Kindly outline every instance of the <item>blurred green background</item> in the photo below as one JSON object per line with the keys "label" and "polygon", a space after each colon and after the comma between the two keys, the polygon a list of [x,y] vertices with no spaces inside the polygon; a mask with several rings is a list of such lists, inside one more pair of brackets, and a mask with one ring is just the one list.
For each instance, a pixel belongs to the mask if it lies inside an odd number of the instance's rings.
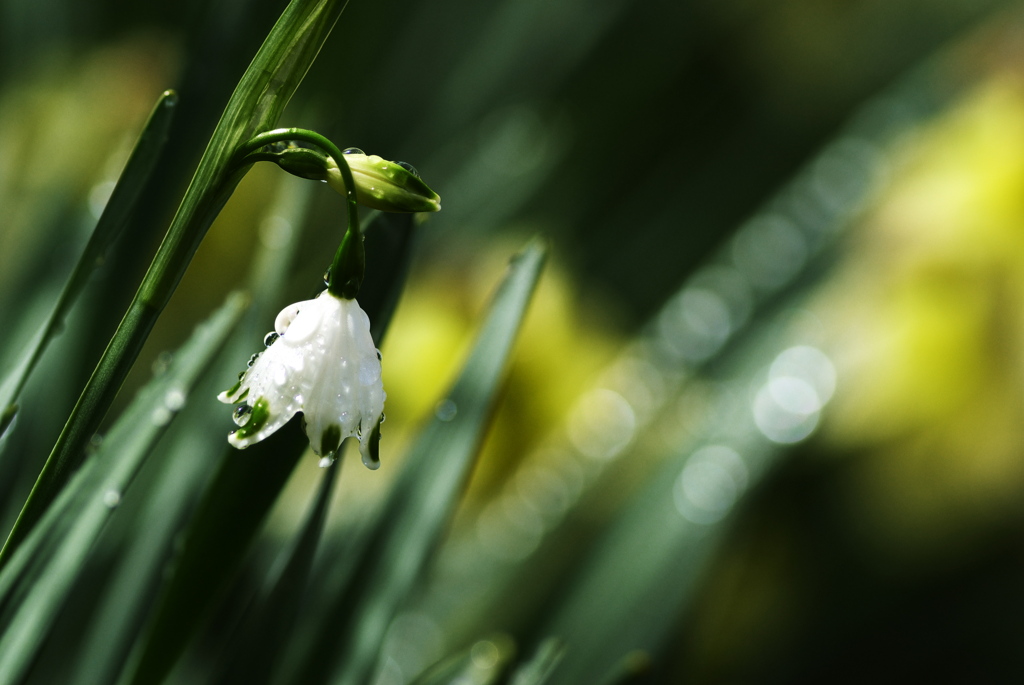
{"label": "blurred green background", "polygon": [[[980,0],[693,0],[680,2],[439,0],[429,3],[352,0],[281,122],[320,130],[342,146],[413,163],[442,198],[444,210],[424,224],[411,280],[383,352],[388,398],[384,464],[399,464],[411,432],[430,415],[463,354],[491,283],[509,253],[537,231],[551,240],[552,255],[479,465],[435,573],[393,633],[414,632],[381,683],[405,683],[408,673],[485,630],[507,631],[527,645],[554,631],[569,641],[579,626],[552,607],[571,595],[601,624],[630,615],[599,610],[630,594],[612,579],[588,576],[584,559],[621,558],[622,575],[663,592],[663,615],[635,620],[660,627],[640,682],[1009,682],[1024,677],[1024,317],[1024,14],[1018,3]],[[81,208],[99,210],[156,95],[172,86],[183,98],[160,179],[180,197],[227,98],[284,3],[261,1],[154,3],[3,0],[0,17],[0,310],[39,297],[43,276],[66,273],[86,236]],[[244,276],[281,173],[258,167],[247,177],[214,226],[147,346],[135,386],[163,350],[173,348]],[[337,240],[339,200],[322,192],[289,289],[293,300],[312,294]],[[678,520],[704,533],[679,533],[656,517],[629,527],[664,469]],[[390,476],[346,471],[339,520],[372,499]],[[637,531],[650,530],[650,554],[680,555],[652,577],[629,573]],[[106,273],[112,327],[131,296],[139,274]],[[312,459],[279,508],[282,521],[304,509],[316,470]],[[747,460],[740,476],[719,477],[732,456],[699,450],[728,443]],[[142,221],[165,226],[175,206],[164,196],[150,200]],[[64,218],[66,241],[40,240],[34,226]],[[687,474],[719,473],[694,495]],[[777,371],[800,354],[800,373]],[[462,574],[491,579],[468,587]]]}

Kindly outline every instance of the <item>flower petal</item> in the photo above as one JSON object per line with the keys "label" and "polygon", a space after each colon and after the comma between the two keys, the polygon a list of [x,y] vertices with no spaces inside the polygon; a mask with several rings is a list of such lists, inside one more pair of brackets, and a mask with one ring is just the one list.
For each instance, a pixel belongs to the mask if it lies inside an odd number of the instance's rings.
{"label": "flower petal", "polygon": [[335,452],[347,436],[360,439],[364,463],[374,469],[376,465],[376,445],[385,397],[381,379],[380,358],[371,338],[369,318],[354,300],[336,297],[325,291],[317,298],[293,304],[282,310],[275,321],[276,336],[266,350],[253,358],[251,365],[236,385],[217,396],[223,403],[245,402],[236,421],[242,426],[229,437],[230,444],[242,449],[269,436],[299,412],[303,412],[303,423],[313,451],[319,455]]}

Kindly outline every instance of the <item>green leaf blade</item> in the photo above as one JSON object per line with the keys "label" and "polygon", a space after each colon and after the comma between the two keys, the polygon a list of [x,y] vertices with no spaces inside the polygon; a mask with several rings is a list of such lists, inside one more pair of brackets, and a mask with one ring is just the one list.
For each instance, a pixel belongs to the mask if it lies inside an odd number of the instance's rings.
{"label": "green leaf blade", "polygon": [[58,503],[29,536],[29,540],[3,574],[12,573],[23,566],[19,560],[44,547],[52,554],[42,563],[38,556],[33,559],[34,573],[21,579],[27,586],[16,607],[6,613],[10,617],[0,638],[0,683],[19,683],[47,635],[53,618],[59,610],[100,533],[126,489],[175,413],[238,321],[247,303],[247,297],[235,293],[208,323],[201,326],[180,352],[172,368],[149,384],[114,427],[91,463],[64,492]]}
{"label": "green leaf blade", "polygon": [[[307,683],[330,681],[344,685],[367,682],[377,664],[379,646],[390,621],[416,581],[449,520],[478,451],[516,335],[524,317],[545,260],[545,248],[540,240],[533,240],[515,259],[493,300],[490,310],[467,362],[447,398],[457,409],[454,417],[434,418],[416,443],[375,527],[371,530],[368,548],[353,575],[346,592],[342,593],[319,632],[317,644],[308,649],[304,670],[290,682]],[[334,655],[332,676],[327,670],[324,655]]]}
{"label": "green leaf blade", "polygon": [[104,417],[159,316],[185,272],[202,239],[246,170],[234,170],[233,154],[255,131],[272,127],[291,98],[345,5],[339,0],[291,0],[231,96],[192,181],[131,305],[101,358],[35,484],[0,555],[1,566],[60,491],[70,475],[86,457],[84,446]]}
{"label": "green leaf blade", "polygon": [[293,626],[309,581],[314,559],[325,523],[335,482],[342,466],[341,460],[337,460],[324,471],[316,497],[294,544],[283,551],[279,570],[270,574],[263,594],[249,612],[245,620],[240,644],[231,657],[231,662],[218,681],[226,685],[237,683],[254,684],[268,682],[279,656],[279,646],[284,643]]}
{"label": "green leaf blade", "polygon": [[[144,637],[121,682],[140,684],[158,682],[169,673],[221,594],[234,576],[259,529],[308,445],[297,416],[275,434],[241,452],[226,446],[218,469],[184,535],[185,542]],[[389,232],[390,239],[367,255],[379,276],[372,283],[376,297],[367,299],[366,311],[372,322],[376,344],[380,344],[391,318],[391,306],[402,288],[407,274],[406,264],[415,233],[411,219],[404,217]]]}
{"label": "green leaf blade", "polygon": [[111,244],[127,225],[139,198],[161,157],[178,103],[178,95],[172,91],[165,91],[157,101],[82,254],[50,314],[28,345],[16,367],[10,371],[0,385],[0,437],[10,424],[17,409],[15,403],[20,393],[46,348],[62,327],[64,319]]}

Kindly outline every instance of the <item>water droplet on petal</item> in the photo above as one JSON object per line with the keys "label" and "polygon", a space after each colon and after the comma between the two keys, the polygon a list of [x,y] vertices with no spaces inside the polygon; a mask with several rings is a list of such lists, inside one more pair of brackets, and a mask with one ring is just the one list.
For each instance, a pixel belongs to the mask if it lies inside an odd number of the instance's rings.
{"label": "water droplet on petal", "polygon": [[279,333],[272,331],[266,335],[263,342],[266,347],[270,347],[279,337]]}
{"label": "water droplet on petal", "polygon": [[325,271],[323,275],[323,283],[326,287],[330,285],[331,269],[329,266]]}
{"label": "water droplet on petal", "polygon": [[274,329],[279,335],[284,335],[293,321],[298,315],[301,303],[295,303],[280,311],[275,319]]}
{"label": "water droplet on petal", "polygon": [[289,323],[286,332],[279,328],[277,330],[293,344],[303,343],[311,338],[321,330],[321,324],[324,314],[324,308],[317,303],[307,309],[296,310],[295,316]]}
{"label": "water droplet on petal", "polygon": [[102,499],[105,506],[112,509],[118,506],[121,500],[121,494],[117,491],[113,489],[108,489],[103,494]]}
{"label": "water droplet on petal", "polygon": [[334,459],[330,456],[325,456],[320,459],[318,464],[319,468],[325,468],[329,467],[334,463]]}
{"label": "water droplet on petal", "polygon": [[260,356],[263,353],[257,352],[251,356],[247,363],[247,367],[251,368]]}
{"label": "water droplet on petal", "polygon": [[252,413],[252,407],[247,404],[243,404],[238,406],[233,413],[232,417],[235,424],[241,427],[247,423]]}
{"label": "water droplet on petal", "polygon": [[350,147],[342,150],[342,154],[366,154],[361,149],[354,147]]}

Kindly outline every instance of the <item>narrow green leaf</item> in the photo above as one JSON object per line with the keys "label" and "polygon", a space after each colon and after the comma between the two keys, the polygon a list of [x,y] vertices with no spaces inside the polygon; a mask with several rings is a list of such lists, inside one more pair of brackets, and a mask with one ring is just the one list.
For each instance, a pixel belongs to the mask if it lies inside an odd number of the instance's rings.
{"label": "narrow green leaf", "polygon": [[[220,455],[224,424],[214,420],[209,406],[186,408],[170,428],[149,460],[151,465],[161,465],[153,483],[136,482],[132,488],[149,485],[143,494],[145,499],[122,535],[114,536],[118,531],[109,526],[98,542],[94,555],[114,561],[104,574],[107,580],[88,617],[79,622],[77,648],[67,655],[66,682],[70,685],[91,685],[115,682],[154,603],[168,558],[173,552],[175,535],[181,531],[193,510],[201,487],[205,484]],[[213,397],[209,383],[200,383],[193,392],[197,397]]]}
{"label": "narrow green leaf", "polygon": [[80,492],[95,479],[84,469],[72,484],[74,492],[69,487],[69,494],[58,499],[51,509],[40,523],[40,532],[29,537],[22,549],[0,573],[0,633],[8,626],[21,601],[31,586],[31,579],[39,575],[67,532],[73,524],[73,518],[64,514],[74,508]]}
{"label": "narrow green leaf", "polygon": [[651,682],[651,671],[652,661],[651,654],[642,650],[635,650],[622,656],[610,673],[600,681],[600,685],[643,685]]}
{"label": "narrow green leaf", "polygon": [[163,681],[208,613],[211,604],[221,593],[236,571],[265,517],[309,443],[296,418],[265,440],[241,452],[227,445],[220,467],[184,535],[185,545],[175,563],[171,582],[164,590],[150,625],[129,664],[120,682],[144,685]]}
{"label": "narrow green leaf", "polygon": [[[542,627],[543,634],[561,636],[569,646],[552,679],[552,683],[604,682],[615,673],[620,673],[628,655],[639,650],[649,652],[657,649],[684,602],[695,590],[702,573],[721,541],[725,520],[708,525],[691,522],[677,508],[675,492],[690,450],[685,450],[664,464],[613,523],[592,554],[588,556],[549,609]],[[728,444],[745,451],[732,437]]]}
{"label": "narrow green leaf", "polygon": [[157,440],[186,400],[188,394],[239,319],[248,299],[236,293],[210,321],[199,327],[166,373],[150,382],[114,427],[98,451],[89,469],[84,469],[39,526],[2,575],[19,569],[21,558],[32,556],[33,565],[40,566],[42,548],[49,552],[41,568],[23,579],[24,590],[17,599],[17,605],[4,607],[9,619],[0,638],[0,683],[19,683],[49,632],[53,618],[59,610],[101,531]]}
{"label": "narrow green leaf", "polygon": [[[241,452],[227,446],[220,466],[184,536],[185,541],[169,584],[165,589],[151,623],[122,681],[140,685],[159,681],[166,676],[206,617],[211,606],[234,576],[259,528],[309,443],[299,425],[301,420],[297,417],[273,435]],[[411,219],[399,225],[395,241],[368,252],[369,274],[379,271],[395,281],[373,281],[382,290],[401,291],[406,270],[398,267],[407,259],[414,228]],[[390,320],[390,311],[386,307],[392,296],[382,296],[375,306],[367,305],[365,311],[383,335]]]}
{"label": "narrow green leaf", "polygon": [[285,639],[290,633],[307,587],[315,553],[319,544],[337,475],[342,466],[341,460],[337,460],[324,473],[317,495],[299,535],[290,549],[284,550],[279,569],[273,570],[267,581],[265,591],[245,617],[241,639],[225,672],[218,680],[225,685],[240,683],[255,685],[268,682]]}
{"label": "narrow green leaf", "polygon": [[411,685],[490,685],[499,681],[515,654],[515,647],[510,637],[498,635],[491,638],[477,641],[468,648],[443,660],[429,668],[415,679]]}
{"label": "narrow green leaf", "polygon": [[565,646],[563,641],[557,638],[550,638],[542,642],[535,655],[532,659],[519,667],[512,676],[510,685],[543,685],[548,682],[555,668],[565,654]]}
{"label": "narrow green leaf", "polygon": [[545,247],[536,239],[515,257],[498,291],[469,358],[446,400],[452,411],[430,423],[415,444],[375,526],[369,531],[368,547],[346,587],[321,625],[313,645],[307,650],[304,671],[290,682],[299,683],[337,682],[344,685],[368,683],[377,662],[379,647],[388,625],[424,567],[454,509],[481,442],[514,341],[544,263]]}
{"label": "narrow green leaf", "polygon": [[0,413],[0,437],[5,432],[12,422],[19,408],[14,401],[20,391],[20,387],[24,382],[21,380],[15,380],[17,376],[23,374],[26,379],[28,375],[28,370],[21,371],[22,368],[26,369],[30,366],[26,361],[28,354],[19,362],[18,367],[9,378],[10,386],[6,380],[4,386],[0,388],[0,393],[8,397],[7,401],[3,403],[3,398],[0,398],[0,407],[4,407]]}
{"label": "narrow green leaf", "polygon": [[[164,571],[176,539],[194,516],[200,495],[208,488],[225,457],[226,429],[231,425],[226,413],[187,407],[177,426],[161,441],[163,448],[159,454],[161,470],[155,477],[135,530],[127,530],[125,539],[112,541],[107,552],[118,560],[111,572],[112,578],[84,633],[86,637],[71,670],[74,685],[114,682],[156,601]],[[254,301],[232,341],[221,354],[216,366],[227,366],[226,374],[211,374],[194,392],[212,398],[223,388],[223,382],[258,342],[280,299],[282,289],[294,261],[294,254],[317,186],[297,179],[284,178],[268,214],[294,227],[283,240],[265,241],[254,259],[249,282]],[[216,587],[231,561],[220,553],[227,550],[219,545],[200,554],[211,567],[199,570],[200,577]],[[241,502],[227,502],[215,515],[231,523],[236,522],[237,508],[256,505],[247,498]],[[229,528],[224,535],[228,543],[245,536],[243,516],[243,530]],[[238,468],[259,467],[260,462],[239,459]],[[252,449],[241,457],[255,458]],[[301,440],[297,450],[305,448]]]}
{"label": "narrow green leaf", "polygon": [[85,248],[50,314],[23,353],[16,367],[10,371],[0,385],[0,437],[14,418],[16,407],[14,403],[49,343],[61,330],[66,316],[92,273],[102,262],[105,252],[127,224],[142,191],[149,180],[164,148],[178,100],[174,91],[165,91],[158,100],[95,227]]}
{"label": "narrow green leaf", "polygon": [[69,476],[86,457],[84,446],[98,427],[138,355],[158,316],[166,305],[208,229],[246,171],[232,169],[233,156],[238,147],[259,131],[272,128],[305,74],[344,7],[341,0],[291,0],[232,94],[176,215],[134,299],[92,375],[50,455],[0,555],[1,566],[66,482]]}

